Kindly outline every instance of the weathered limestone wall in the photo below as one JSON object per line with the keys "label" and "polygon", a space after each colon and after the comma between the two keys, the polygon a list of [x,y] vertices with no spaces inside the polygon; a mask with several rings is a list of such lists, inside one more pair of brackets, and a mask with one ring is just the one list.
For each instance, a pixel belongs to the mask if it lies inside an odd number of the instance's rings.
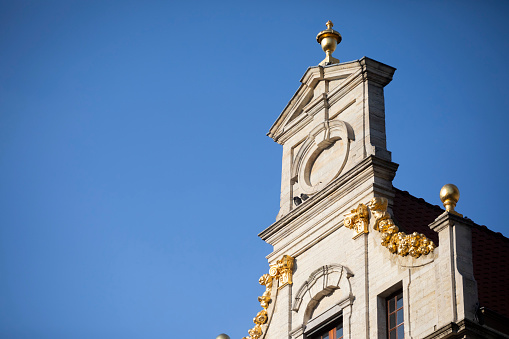
{"label": "weathered limestone wall", "polygon": [[[405,338],[427,338],[444,326],[463,319],[474,320],[476,282],[468,273],[468,267],[461,272],[453,267],[468,264],[468,227],[458,221],[453,227],[445,226],[450,220],[436,222],[441,227],[440,236],[441,244],[447,240],[449,235],[453,235],[452,247],[441,246],[431,253],[417,258],[392,254],[381,243],[381,234],[373,229],[373,220],[370,221],[370,232],[353,239],[354,232],[341,224],[335,225],[335,217],[324,222],[322,229],[333,229],[317,241],[305,245],[296,241],[285,248],[285,252],[295,257],[293,284],[286,286],[279,292],[272,322],[265,338],[269,339],[285,337],[304,339],[309,326],[314,326],[335,315],[342,314],[345,338],[386,338],[386,321],[385,298],[400,288],[403,292],[405,327]],[[369,194],[363,201],[369,200]]]}
{"label": "weathered limestone wall", "polygon": [[291,285],[287,285],[279,290],[275,299],[276,301],[274,305],[274,312],[269,326],[268,326],[266,338],[287,338],[289,330],[289,316],[290,312],[289,308],[289,304],[291,296]]}
{"label": "weathered limestone wall", "polygon": [[376,231],[371,231],[369,238],[368,254],[369,260],[367,275],[369,282],[369,308],[370,338],[386,338],[386,321],[385,298],[394,291],[401,289],[403,293],[405,328],[406,338],[423,338],[434,330],[437,314],[435,288],[436,252],[416,258],[410,256],[402,257],[396,254],[391,254],[386,248],[382,246],[380,233]]}
{"label": "weathered limestone wall", "polygon": [[[392,181],[397,169],[386,146],[385,123],[384,88],[391,80],[395,69],[367,58],[357,61],[325,67],[311,67],[302,78],[302,84],[268,134],[283,147],[281,197],[280,211],[275,223],[258,235],[274,248],[267,258],[271,266],[284,255],[294,256],[293,284],[281,288],[273,300],[273,314],[263,339],[286,338],[305,339],[307,334],[329,320],[342,316],[345,338],[387,338],[386,297],[399,290],[403,291],[405,338],[441,338],[452,324],[466,320],[474,322],[477,289],[472,269],[471,244],[471,232],[468,223],[462,218],[446,213],[438,218],[430,227],[439,233],[440,247],[429,254],[418,257],[395,255],[383,246],[381,233],[374,229],[375,219],[371,214],[367,233],[358,233],[344,225],[344,216],[361,203],[366,205],[374,197],[387,198],[389,214],[393,201]],[[294,197],[303,198],[301,205],[294,204]]]}

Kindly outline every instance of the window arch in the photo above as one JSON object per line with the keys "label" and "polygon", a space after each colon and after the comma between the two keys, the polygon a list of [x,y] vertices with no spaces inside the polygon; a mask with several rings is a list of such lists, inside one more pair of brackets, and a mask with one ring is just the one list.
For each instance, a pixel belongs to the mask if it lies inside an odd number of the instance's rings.
{"label": "window arch", "polygon": [[[354,299],[352,294],[349,280],[353,275],[347,268],[339,264],[332,264],[323,266],[313,271],[309,277],[299,288],[294,299],[292,307],[292,311],[298,313],[302,322],[297,329],[293,331],[292,337],[297,338],[303,334],[310,335],[312,339],[318,331],[325,330],[333,324],[335,330],[339,325],[340,320],[345,326],[345,332],[349,332],[349,315],[351,312],[350,307]],[[326,296],[333,294],[337,296],[334,301],[334,305],[324,312],[317,315],[313,313],[322,299]]]}

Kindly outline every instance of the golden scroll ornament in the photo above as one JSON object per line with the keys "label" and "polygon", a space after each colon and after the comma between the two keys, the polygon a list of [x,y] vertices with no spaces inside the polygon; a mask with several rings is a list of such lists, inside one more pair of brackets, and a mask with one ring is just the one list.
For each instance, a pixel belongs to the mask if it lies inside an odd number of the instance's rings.
{"label": "golden scroll ornament", "polygon": [[369,217],[367,205],[360,203],[356,209],[351,210],[350,214],[345,215],[344,221],[344,225],[348,228],[353,229],[355,233],[354,239],[363,234],[369,232],[368,224],[369,226],[368,215]]}
{"label": "golden scroll ornament", "polygon": [[284,255],[281,260],[277,260],[276,264],[270,266],[269,273],[261,276],[259,280],[260,285],[265,286],[265,292],[257,298],[260,304],[263,309],[259,312],[253,320],[255,326],[247,332],[250,335],[242,339],[258,339],[263,335],[262,325],[266,324],[268,320],[268,316],[267,309],[272,299],[271,298],[273,284],[274,280],[279,282],[279,289],[287,285],[292,284],[292,277],[294,261],[293,257],[286,255]]}

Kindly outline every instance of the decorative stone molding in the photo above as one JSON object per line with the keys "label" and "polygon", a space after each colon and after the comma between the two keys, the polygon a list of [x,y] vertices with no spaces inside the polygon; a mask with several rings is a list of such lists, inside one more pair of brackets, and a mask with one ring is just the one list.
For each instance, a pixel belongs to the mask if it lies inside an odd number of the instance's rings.
{"label": "decorative stone molding", "polygon": [[273,281],[279,281],[279,289],[287,285],[292,284],[292,279],[294,258],[285,254],[280,261],[278,260],[275,265],[270,265],[269,274],[262,275],[259,280],[260,285],[266,286],[265,292],[258,299],[262,308],[263,308],[255,317],[252,321],[256,324],[252,329],[248,330],[249,336],[242,338],[245,339],[260,339],[264,332],[264,327],[266,328],[269,319],[269,315],[267,310],[272,300]]}
{"label": "decorative stone molding", "polygon": [[[297,153],[295,162],[292,167],[291,177],[298,182],[303,192],[307,194],[313,194],[319,191],[340,175],[347,161],[350,147],[350,141],[354,139],[352,128],[342,121],[336,120],[332,121],[327,121],[316,126],[309,134]],[[316,179],[311,176],[320,170],[316,168],[319,161],[320,157],[326,150],[337,153],[333,159],[338,159],[335,170],[325,177],[318,174]]]}
{"label": "decorative stone molding", "polygon": [[[302,338],[302,334],[313,330],[313,328],[327,320],[332,316],[337,316],[343,314],[346,309],[346,314],[350,314],[350,308],[354,299],[351,289],[349,278],[353,276],[349,269],[339,264],[332,264],[320,267],[311,273],[309,277],[299,288],[293,301],[292,310],[302,317],[302,322],[300,326],[290,331],[290,338]],[[332,307],[321,314],[313,316],[313,313],[320,302],[324,297],[339,292],[335,299],[335,303]],[[350,327],[347,320],[346,328]]]}
{"label": "decorative stone molding", "polygon": [[334,290],[340,288],[342,283],[345,283],[344,288],[348,289],[347,295],[350,295],[350,288],[343,277],[349,278],[353,276],[353,275],[348,269],[341,265],[337,264],[323,266],[312,272],[308,279],[300,287],[295,297],[292,309],[294,312],[298,312],[303,301],[307,298],[309,298],[308,304],[311,302],[315,304],[326,295],[330,293]]}
{"label": "decorative stone molding", "polygon": [[386,198],[380,197],[374,197],[367,205],[369,208],[374,219],[374,223],[373,228],[382,233],[382,239],[381,243],[384,247],[388,248],[391,253],[395,253],[401,256],[405,256],[409,254],[413,257],[417,258],[422,255],[426,255],[432,252],[436,247],[434,243],[423,234],[415,232],[409,235],[403,232],[399,232],[399,228],[394,223],[387,211],[388,202]]}
{"label": "decorative stone molding", "polygon": [[[288,214],[284,216],[259,234],[260,238],[274,247],[273,252],[267,256],[270,262],[274,262],[284,254],[291,252],[297,254],[302,253],[336,229],[343,227],[342,219],[333,225],[320,222],[330,218],[338,218],[337,214],[345,211],[352,195],[364,183],[369,180],[386,183],[386,185],[377,184],[374,188],[376,196],[388,194],[392,191],[392,181],[395,175],[398,165],[370,155],[358,165],[346,172],[319,192]],[[318,229],[310,228],[308,221],[318,215],[322,216],[317,222]],[[333,205],[339,205],[334,209],[327,209]]]}

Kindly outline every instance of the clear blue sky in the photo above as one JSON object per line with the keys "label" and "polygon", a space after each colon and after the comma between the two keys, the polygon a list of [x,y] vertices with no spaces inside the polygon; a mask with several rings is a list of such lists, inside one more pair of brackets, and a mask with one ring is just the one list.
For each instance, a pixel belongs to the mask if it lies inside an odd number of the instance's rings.
{"label": "clear blue sky", "polygon": [[265,256],[272,250],[256,234],[274,222],[279,205],[281,147],[265,135],[296,89],[305,70],[325,57],[314,37],[330,18],[344,38],[334,55],[345,62],[367,56],[397,68],[393,82],[386,87],[387,145],[399,167],[394,185],[437,205],[440,187],[451,181],[462,190],[457,210],[477,222],[509,236],[509,229],[504,212],[509,188],[508,169],[509,47],[509,1],[189,1],[0,1],[0,338],[212,338],[224,331],[234,338],[244,337],[260,307],[256,299],[263,290],[257,279],[269,270]]}

